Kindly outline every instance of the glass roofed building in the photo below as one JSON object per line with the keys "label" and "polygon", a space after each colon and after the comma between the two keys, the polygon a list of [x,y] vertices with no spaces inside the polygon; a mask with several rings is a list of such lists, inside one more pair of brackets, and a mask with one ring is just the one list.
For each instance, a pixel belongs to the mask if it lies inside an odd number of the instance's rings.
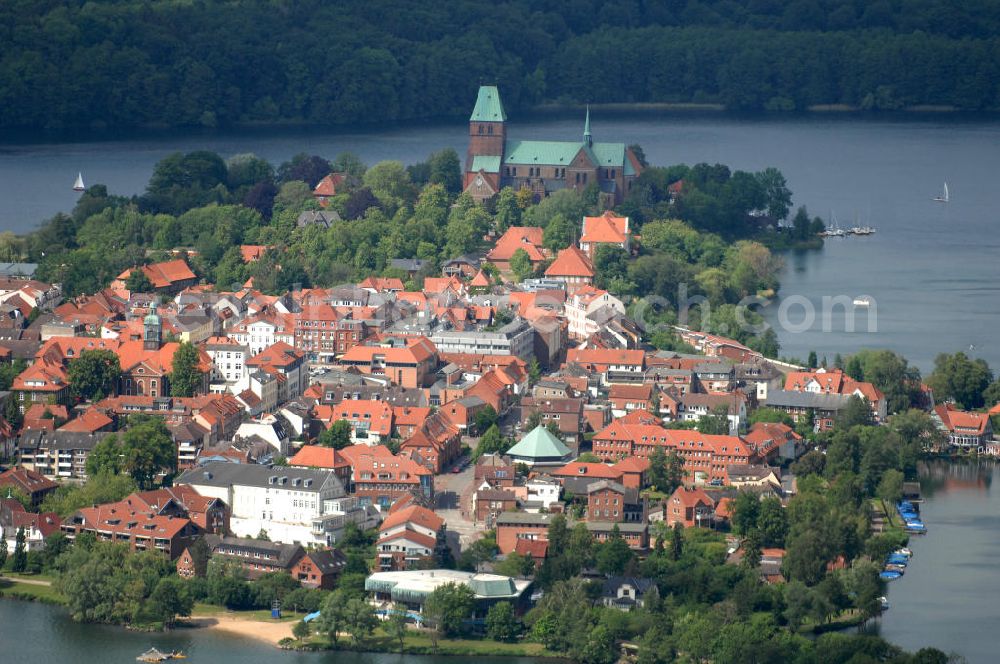
{"label": "glass roofed building", "polygon": [[524,606],[529,597],[527,593],[532,581],[493,574],[474,573],[443,569],[372,573],[366,580],[365,589],[372,597],[373,602],[381,609],[405,609],[410,612],[420,613],[427,598],[437,588],[449,583],[466,585],[474,592],[476,604],[473,619],[482,618],[493,604],[504,600],[516,606]]}
{"label": "glass roofed building", "polygon": [[516,190],[529,188],[538,199],[563,189],[582,190],[593,184],[600,189],[603,206],[610,207],[621,202],[642,170],[642,166],[633,151],[623,143],[594,142],[591,132],[589,108],[586,113],[582,140],[566,141],[549,141],[509,140],[507,135],[506,116],[497,86],[480,86],[474,109],[470,117],[469,140],[464,188],[477,201],[488,199],[508,185]]}

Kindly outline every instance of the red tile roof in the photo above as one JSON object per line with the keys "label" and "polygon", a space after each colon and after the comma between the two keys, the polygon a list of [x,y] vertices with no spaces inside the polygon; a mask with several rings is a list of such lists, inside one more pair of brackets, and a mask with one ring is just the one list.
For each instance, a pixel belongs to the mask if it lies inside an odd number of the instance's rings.
{"label": "red tile roof", "polygon": [[584,217],[583,224],[583,233],[579,243],[585,244],[590,243],[625,243],[628,225],[628,217],[616,217],[611,211],[606,211],[603,215],[596,217]]}
{"label": "red tile roof", "polygon": [[334,449],[316,445],[305,445],[287,462],[291,466],[299,466],[332,469],[345,467],[350,465],[350,461],[338,451]]}
{"label": "red tile roof", "polygon": [[386,518],[382,523],[380,527],[380,532],[385,532],[403,524],[412,523],[436,532],[440,530],[444,525],[444,520],[429,509],[416,505],[411,505],[391,513]]}
{"label": "red tile roof", "polygon": [[543,229],[539,227],[515,227],[509,227],[497,241],[494,247],[487,255],[487,259],[491,261],[509,261],[518,249],[524,249],[527,253],[530,260],[534,262],[545,260],[545,254],[540,248],[543,243]]}
{"label": "red tile roof", "polygon": [[549,277],[578,277],[591,278],[595,275],[592,262],[580,249],[571,246],[560,251],[556,258],[546,270],[545,275]]}

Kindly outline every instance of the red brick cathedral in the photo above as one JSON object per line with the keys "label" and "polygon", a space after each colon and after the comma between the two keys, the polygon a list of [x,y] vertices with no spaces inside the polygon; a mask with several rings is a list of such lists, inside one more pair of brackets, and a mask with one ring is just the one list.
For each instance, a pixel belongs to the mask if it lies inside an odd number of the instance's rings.
{"label": "red brick cathedral", "polygon": [[507,186],[517,189],[529,188],[539,198],[566,188],[582,190],[594,182],[599,187],[604,205],[610,207],[622,201],[643,168],[634,154],[624,143],[601,143],[593,141],[590,129],[589,108],[586,116],[582,141],[525,141],[507,140],[506,115],[496,86],[480,86],[469,127],[470,137],[466,163],[464,189],[478,201],[488,199]]}

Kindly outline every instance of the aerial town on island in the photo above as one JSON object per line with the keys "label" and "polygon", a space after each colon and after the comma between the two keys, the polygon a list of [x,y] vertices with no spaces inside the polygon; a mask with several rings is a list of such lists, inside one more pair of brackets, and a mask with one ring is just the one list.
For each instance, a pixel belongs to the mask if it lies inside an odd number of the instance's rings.
{"label": "aerial town on island", "polygon": [[[382,619],[398,609],[416,625],[436,588],[457,585],[472,591],[471,619],[480,626],[504,602],[520,617],[542,599],[538,575],[558,580],[580,575],[599,582],[590,600],[626,612],[663,599],[638,562],[704,535],[717,539],[726,565],[754,565],[764,585],[790,582],[782,534],[747,525],[747,500],[780,513],[800,489],[796,471],[816,462],[816,436],[836,431],[845,416],[875,427],[886,424],[892,404],[880,388],[837,365],[804,366],[772,359],[732,338],[670,324],[681,350],[656,349],[632,299],[597,286],[595,261],[605,246],[634,258],[644,241],[628,217],[614,211],[645,168],[630,146],[593,140],[588,112],[581,141],[517,141],[510,138],[497,87],[482,86],[471,117],[462,188],[477,203],[509,187],[537,201],[563,189],[596,189],[601,213],[573,219],[568,246],[548,248],[541,227],[512,225],[489,235],[481,250],[433,263],[416,257],[390,261],[398,277],[376,276],[330,288],[296,288],[268,296],[253,284],[213,284],[195,274],[183,249],[168,260],[130,267],[99,292],[63,297],[63,285],[36,280],[33,264],[0,265],[0,363],[19,368],[3,398],[0,525],[8,551],[38,557],[54,535],[123,543],[132,551],[165,553],[182,580],[205,576],[206,559],[227,561],[251,580],[276,572],[309,589],[335,590],[340,576],[359,568],[343,548],[370,533],[362,590]],[[997,451],[988,413],[967,412],[920,386],[925,412],[939,430],[935,446],[992,454]],[[60,513],[52,499],[108,470],[130,474],[135,490],[111,500],[95,497]],[[335,171],[315,185],[313,208],[299,214],[298,226],[338,224],[326,202],[353,179]],[[896,504],[920,491],[906,484],[884,494],[886,513],[872,515],[872,529],[894,522]],[[576,537],[586,537],[599,556],[567,573],[561,566]],[[851,557],[837,552],[821,562],[819,575],[849,566]],[[271,246],[241,245],[242,262],[262,261]],[[150,445],[168,439],[168,455]]]}

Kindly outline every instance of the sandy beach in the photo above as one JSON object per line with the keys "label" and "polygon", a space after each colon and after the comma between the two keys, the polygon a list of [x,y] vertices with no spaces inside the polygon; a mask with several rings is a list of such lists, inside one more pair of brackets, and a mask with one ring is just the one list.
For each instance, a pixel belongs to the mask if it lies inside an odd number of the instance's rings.
{"label": "sandy beach", "polygon": [[218,614],[220,615],[194,615],[184,622],[191,627],[225,631],[249,638],[265,641],[275,645],[283,638],[292,636],[292,627],[295,622],[278,622],[245,618],[234,615]]}

